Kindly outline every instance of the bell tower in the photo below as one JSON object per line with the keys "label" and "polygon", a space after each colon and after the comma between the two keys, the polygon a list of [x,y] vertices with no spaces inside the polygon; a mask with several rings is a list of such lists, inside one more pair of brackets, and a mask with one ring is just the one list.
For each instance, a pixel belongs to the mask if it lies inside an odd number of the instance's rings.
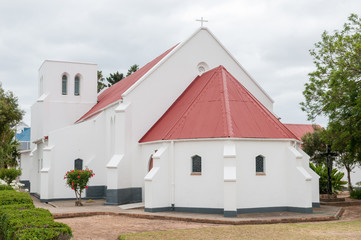
{"label": "bell tower", "polygon": [[95,105],[97,101],[97,64],[45,60],[39,69],[38,92],[38,99],[31,109],[32,141],[38,140],[48,136],[49,132],[72,124],[88,111],[91,107]]}

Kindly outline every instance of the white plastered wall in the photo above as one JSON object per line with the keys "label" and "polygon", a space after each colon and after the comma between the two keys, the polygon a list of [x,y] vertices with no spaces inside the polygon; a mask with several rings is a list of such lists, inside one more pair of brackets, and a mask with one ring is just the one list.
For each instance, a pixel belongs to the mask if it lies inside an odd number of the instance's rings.
{"label": "white plastered wall", "polygon": [[[236,197],[237,209],[284,207],[303,208],[311,208],[313,200],[312,178],[303,162],[307,160],[303,156],[293,145],[291,141],[254,140],[249,141],[243,140],[233,140],[230,145],[235,145],[236,160],[236,175],[237,193]],[[169,156],[173,153],[169,152],[170,141],[167,146],[168,152],[168,162],[164,159],[157,164],[157,169],[145,179],[145,208],[154,208],[169,207],[173,202],[176,207],[205,208],[224,209],[224,203],[224,171],[224,146],[229,143],[223,140],[216,141],[212,140],[204,141],[174,141],[174,190],[174,202],[171,195],[170,202],[160,198],[153,198],[148,201],[146,196],[153,195],[160,191],[172,192],[172,185],[163,186],[153,183],[149,189],[148,181],[157,176],[157,183],[172,182],[172,171],[169,167],[172,161]],[[202,175],[191,175],[191,158],[194,154],[202,157]],[[154,149],[161,148],[161,143],[142,144],[142,158],[147,159]],[[265,156],[265,175],[256,175],[255,158],[259,155]],[[170,175],[164,175],[158,174],[168,169]]]}
{"label": "white plastered wall", "polygon": [[105,170],[107,151],[105,150],[108,142],[106,141],[107,137],[106,131],[104,131],[105,119],[105,115],[100,115],[95,118],[86,122],[74,125],[50,132],[49,137],[47,155],[44,155],[44,160],[47,169],[43,169],[44,178],[47,175],[49,187],[41,190],[41,199],[66,198],[74,198],[74,191],[67,187],[64,178],[65,173],[69,170],[74,169],[74,160],[78,158],[83,159],[83,168],[87,167],[95,171],[95,176],[90,181],[89,186],[106,185],[106,175]]}

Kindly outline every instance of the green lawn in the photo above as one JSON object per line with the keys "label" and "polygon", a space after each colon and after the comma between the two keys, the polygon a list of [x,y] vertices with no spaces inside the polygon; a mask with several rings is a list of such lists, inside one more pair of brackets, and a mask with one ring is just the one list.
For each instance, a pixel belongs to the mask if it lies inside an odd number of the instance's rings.
{"label": "green lawn", "polygon": [[120,239],[129,240],[158,239],[178,239],[182,240],[197,239],[209,239],[230,240],[247,239],[251,240],[258,239],[298,239],[302,240],[306,239],[310,239],[314,240],[319,239],[325,239],[329,240],[336,239],[361,239],[361,220],[351,222],[315,223],[283,224],[257,225],[223,226],[197,229],[177,230],[169,231],[151,232],[130,234],[126,234],[119,236]]}

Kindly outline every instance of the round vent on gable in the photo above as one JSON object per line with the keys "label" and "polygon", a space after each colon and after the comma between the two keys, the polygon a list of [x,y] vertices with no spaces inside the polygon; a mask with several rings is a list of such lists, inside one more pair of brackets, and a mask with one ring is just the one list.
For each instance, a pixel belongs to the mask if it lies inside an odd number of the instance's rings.
{"label": "round vent on gable", "polygon": [[205,72],[209,70],[209,68],[208,64],[205,63],[205,62],[201,62],[197,65],[198,73],[200,76]]}

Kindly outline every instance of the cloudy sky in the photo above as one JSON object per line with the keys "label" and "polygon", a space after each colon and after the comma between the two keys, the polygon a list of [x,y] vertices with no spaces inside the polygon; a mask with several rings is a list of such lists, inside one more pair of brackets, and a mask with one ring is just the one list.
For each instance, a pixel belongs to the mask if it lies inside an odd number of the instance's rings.
{"label": "cloudy sky", "polygon": [[[18,96],[20,105],[27,112],[23,120],[30,125],[30,106],[36,101],[38,69],[45,59],[96,63],[105,76],[117,71],[126,72],[129,66],[136,63],[142,66],[175,44],[188,38],[201,25],[194,20],[202,16],[210,22],[205,24],[253,77],[268,93],[275,100],[274,111],[285,123],[309,123],[305,113],[300,110],[299,104],[303,99],[302,91],[308,79],[307,74],[315,69],[309,51],[319,39],[324,30],[331,32],[342,27],[351,13],[361,14],[361,0],[215,0],[134,0],[130,1],[108,0],[51,0],[14,0],[10,1],[0,0],[0,80],[4,89],[12,91]],[[317,123],[326,126],[326,119],[318,118]]]}

